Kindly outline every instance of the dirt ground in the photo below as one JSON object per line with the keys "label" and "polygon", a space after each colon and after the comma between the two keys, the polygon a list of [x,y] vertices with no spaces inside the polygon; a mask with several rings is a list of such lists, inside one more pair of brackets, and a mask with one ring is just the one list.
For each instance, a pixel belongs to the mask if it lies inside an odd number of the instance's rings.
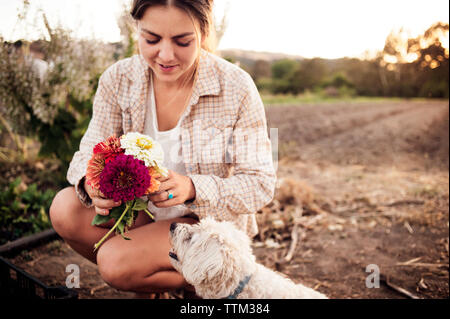
{"label": "dirt ground", "polygon": [[[274,200],[257,214],[260,232],[254,241],[254,251],[259,262],[288,276],[296,282],[300,282],[315,288],[333,298],[409,298],[449,298],[449,106],[448,101],[405,101],[394,102],[325,104],[298,106],[271,106],[267,108],[268,127],[278,129],[279,160],[277,164],[278,183]],[[78,290],[79,298],[133,298],[133,293],[118,291],[106,285],[99,276],[97,267],[79,256],[63,242],[55,241],[31,251],[23,252],[12,261],[49,285],[64,285],[67,274],[65,270],[68,264],[79,264],[81,286]],[[380,288],[366,287],[366,277],[374,274],[370,265],[376,266],[381,275]]]}

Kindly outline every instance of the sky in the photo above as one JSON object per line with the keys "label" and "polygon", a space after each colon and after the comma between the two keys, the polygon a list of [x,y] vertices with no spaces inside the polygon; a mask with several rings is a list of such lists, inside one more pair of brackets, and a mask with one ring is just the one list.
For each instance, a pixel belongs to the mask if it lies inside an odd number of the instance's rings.
{"label": "sky", "polygon": [[[308,58],[319,57],[325,58],[362,57],[365,51],[374,52],[383,49],[385,40],[389,33],[402,27],[414,38],[438,21],[449,23],[449,0],[443,0],[319,0],[310,1],[302,0],[215,0],[214,14],[219,21],[226,11],[228,24],[225,34],[220,43],[218,49],[238,49],[293,54]],[[51,25],[60,24],[72,30],[78,37],[92,37],[113,42],[120,41],[120,34],[116,20],[126,0],[30,0],[31,5],[28,17],[37,17],[38,7],[46,13]],[[30,18],[25,26],[17,23],[18,8],[22,7],[22,0],[0,0],[0,34],[6,40],[16,40],[20,38],[37,39],[42,33],[42,24],[39,19],[33,24],[34,20]]]}

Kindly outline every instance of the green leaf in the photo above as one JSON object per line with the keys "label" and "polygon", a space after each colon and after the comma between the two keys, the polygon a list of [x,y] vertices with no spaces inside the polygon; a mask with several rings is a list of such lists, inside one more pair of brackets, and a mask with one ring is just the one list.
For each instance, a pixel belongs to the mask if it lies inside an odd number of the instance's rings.
{"label": "green leaf", "polygon": [[21,182],[21,178],[19,177],[17,177],[10,185],[12,189],[14,189],[19,186]]}
{"label": "green leaf", "polygon": [[44,208],[45,207],[41,207],[39,212],[39,216],[43,223],[45,224],[49,223],[48,215],[47,214]]}
{"label": "green leaf", "polygon": [[141,211],[141,210],[145,210],[147,207],[147,202],[144,200],[140,198],[137,198],[135,201],[134,206],[133,204],[132,210]]}
{"label": "green leaf", "polygon": [[128,240],[132,240],[124,235],[125,225],[124,220],[123,220],[118,224],[117,229],[119,230],[120,234],[121,235],[123,239]]}
{"label": "green leaf", "polygon": [[126,207],[126,204],[122,204],[121,206],[115,207],[110,210],[110,217],[116,220],[121,216],[124,211]]}
{"label": "green leaf", "polygon": [[126,224],[129,228],[130,227],[132,226],[135,219],[134,216],[134,212],[133,210],[129,210],[131,211],[127,212]]}
{"label": "green leaf", "polygon": [[118,224],[117,229],[121,232],[119,233],[123,234],[125,225],[123,221],[122,221]]}
{"label": "green leaf", "polygon": [[11,205],[12,210],[15,211],[19,211],[20,209],[20,202],[16,199]]}
{"label": "green leaf", "polygon": [[105,223],[112,219],[112,217],[110,215],[106,216],[97,214],[92,221],[91,225],[100,225]]}

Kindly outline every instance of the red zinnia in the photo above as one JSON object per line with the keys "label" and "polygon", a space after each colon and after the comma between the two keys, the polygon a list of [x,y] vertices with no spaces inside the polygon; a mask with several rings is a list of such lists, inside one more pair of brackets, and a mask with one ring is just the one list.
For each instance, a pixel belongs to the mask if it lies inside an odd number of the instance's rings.
{"label": "red zinnia", "polygon": [[105,164],[112,160],[119,154],[124,154],[125,150],[121,148],[120,140],[121,139],[114,136],[111,136],[106,139],[106,141],[98,143],[94,148],[93,150],[93,154],[103,154],[103,155],[105,159]]}

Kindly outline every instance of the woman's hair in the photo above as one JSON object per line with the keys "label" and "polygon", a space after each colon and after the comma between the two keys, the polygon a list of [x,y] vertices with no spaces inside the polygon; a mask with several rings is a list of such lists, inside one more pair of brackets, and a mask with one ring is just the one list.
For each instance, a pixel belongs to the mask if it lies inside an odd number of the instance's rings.
{"label": "woman's hair", "polygon": [[133,0],[131,11],[131,15],[134,20],[141,20],[147,8],[154,6],[174,6],[186,12],[192,19],[198,23],[203,41],[202,48],[210,52],[214,52],[216,43],[215,31],[212,10],[213,4],[213,0]]}

